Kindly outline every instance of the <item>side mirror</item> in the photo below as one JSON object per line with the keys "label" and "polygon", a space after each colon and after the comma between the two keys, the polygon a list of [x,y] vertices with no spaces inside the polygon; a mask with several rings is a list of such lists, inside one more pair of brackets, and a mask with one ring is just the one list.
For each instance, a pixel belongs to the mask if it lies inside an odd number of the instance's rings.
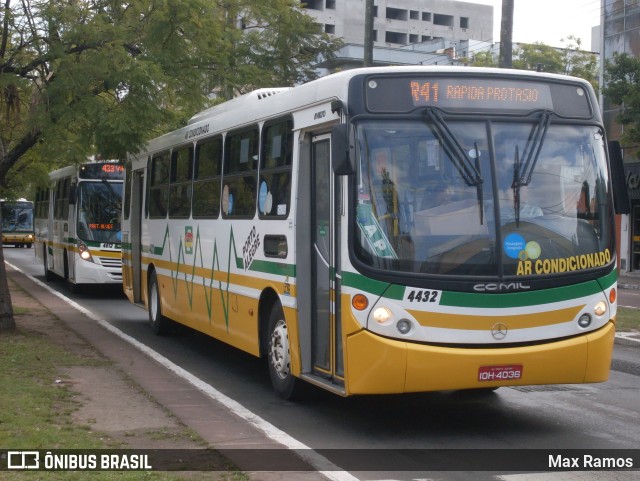
{"label": "side mirror", "polygon": [[351,154],[349,125],[347,124],[338,124],[333,127],[331,134],[331,151],[333,170],[336,175],[352,175],[355,171]]}
{"label": "side mirror", "polygon": [[608,145],[610,169],[614,202],[614,209],[616,214],[630,214],[630,205],[625,177],[621,147],[619,141],[609,141]]}

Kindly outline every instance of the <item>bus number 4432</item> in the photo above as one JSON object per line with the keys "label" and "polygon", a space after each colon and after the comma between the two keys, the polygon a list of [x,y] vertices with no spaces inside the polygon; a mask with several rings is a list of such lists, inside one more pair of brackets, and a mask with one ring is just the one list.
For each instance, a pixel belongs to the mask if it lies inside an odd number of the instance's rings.
{"label": "bus number 4432", "polygon": [[413,290],[407,295],[407,300],[411,302],[438,302],[439,291],[425,290]]}

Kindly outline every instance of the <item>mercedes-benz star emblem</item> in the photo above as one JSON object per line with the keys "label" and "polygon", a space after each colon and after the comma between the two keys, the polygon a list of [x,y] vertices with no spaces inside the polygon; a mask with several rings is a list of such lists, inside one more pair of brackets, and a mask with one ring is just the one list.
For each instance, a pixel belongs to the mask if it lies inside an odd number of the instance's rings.
{"label": "mercedes-benz star emblem", "polygon": [[497,323],[492,326],[492,330],[491,332],[493,337],[497,340],[501,340],[505,338],[507,334],[508,330],[508,329],[506,325],[502,323]]}

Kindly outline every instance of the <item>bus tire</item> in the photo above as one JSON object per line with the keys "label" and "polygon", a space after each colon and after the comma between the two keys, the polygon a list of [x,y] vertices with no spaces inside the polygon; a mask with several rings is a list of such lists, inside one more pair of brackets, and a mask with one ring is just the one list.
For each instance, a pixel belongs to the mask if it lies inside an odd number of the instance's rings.
{"label": "bus tire", "polygon": [[161,311],[161,302],[157,276],[155,270],[152,270],[149,277],[148,290],[148,305],[149,323],[152,330],[156,335],[164,335],[169,332],[170,320],[163,315]]}
{"label": "bus tire", "polygon": [[288,329],[281,306],[276,302],[271,309],[269,316],[268,329],[268,344],[267,357],[270,377],[273,388],[279,397],[286,399],[294,399],[299,393],[299,389],[300,381],[295,378],[291,371],[291,359]]}
{"label": "bus tire", "polygon": [[51,282],[55,280],[56,279],[54,274],[48,267],[48,259],[47,250],[45,246],[44,250],[43,259],[44,259],[43,263],[44,271],[44,277],[47,282]]}

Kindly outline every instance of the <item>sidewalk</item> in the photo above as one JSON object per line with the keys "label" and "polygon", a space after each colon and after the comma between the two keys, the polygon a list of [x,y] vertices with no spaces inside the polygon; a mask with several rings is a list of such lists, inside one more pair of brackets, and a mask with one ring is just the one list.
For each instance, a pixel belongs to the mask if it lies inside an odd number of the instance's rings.
{"label": "sidewalk", "polygon": [[[7,266],[7,275],[14,305],[28,308],[28,313],[15,316],[18,329],[38,332],[61,344],[67,351],[93,351],[109,361],[108,367],[88,370],[73,370],[65,373],[63,382],[79,395],[81,407],[74,416],[79,424],[104,433],[106,437],[124,442],[132,449],[194,449],[207,447],[223,451],[230,461],[251,481],[279,481],[285,479],[300,481],[326,481],[326,477],[315,471],[251,471],[242,465],[249,461],[245,453],[265,449],[284,449],[285,447],[257,427],[257,421],[241,417],[217,400],[101,326],[95,321],[23,274]],[[198,435],[199,439],[182,434],[187,427]]]}

